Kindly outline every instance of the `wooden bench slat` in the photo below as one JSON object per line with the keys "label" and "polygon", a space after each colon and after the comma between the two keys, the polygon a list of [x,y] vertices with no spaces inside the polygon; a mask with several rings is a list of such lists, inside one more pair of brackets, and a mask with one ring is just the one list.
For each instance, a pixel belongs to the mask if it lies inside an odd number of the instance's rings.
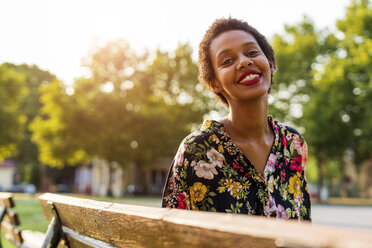
{"label": "wooden bench slat", "polygon": [[42,247],[43,242],[45,238],[45,234],[40,232],[33,231],[27,230],[22,230],[22,236],[24,240],[24,244],[29,248],[38,248]]}
{"label": "wooden bench slat", "polygon": [[9,223],[13,225],[18,226],[20,225],[20,223],[19,219],[18,214],[11,210],[8,210],[4,217],[3,221],[9,222]]}
{"label": "wooden bench slat", "polygon": [[363,230],[343,229],[321,226],[317,226],[306,223],[301,223],[290,221],[284,221],[253,216],[231,214],[189,211],[173,209],[156,208],[112,203],[89,200],[47,193],[39,197],[45,215],[50,221],[53,215],[47,202],[52,201],[63,225],[80,233],[118,247],[247,247],[251,246],[258,247],[276,247],[280,246],[293,247],[368,247],[372,242],[372,232]]}
{"label": "wooden bench slat", "polygon": [[13,198],[12,199],[13,194],[4,192],[0,192],[0,205],[4,205],[8,208],[12,208],[14,207],[14,203]]}
{"label": "wooden bench slat", "polygon": [[[221,243],[224,247],[229,247],[238,243],[243,247],[254,241],[257,247],[276,247],[275,241],[265,238],[259,238],[255,237],[251,239],[246,235],[239,235],[200,228],[198,226],[190,227],[170,223],[161,221],[170,210],[168,209],[145,207],[130,205],[109,203],[56,195],[47,193],[39,197],[43,210],[49,220],[51,220],[52,215],[48,201],[53,201],[61,221],[62,225],[93,238],[98,239],[113,246],[122,247],[183,247],[221,247]],[[204,233],[201,239],[200,233]],[[210,240],[216,241],[211,244]],[[180,211],[184,213],[187,211]]]}
{"label": "wooden bench slat", "polygon": [[5,212],[5,213],[1,222],[0,229],[4,232],[6,239],[7,239],[18,247],[25,248],[40,248],[46,235],[39,232],[35,232],[27,230],[22,231],[16,226],[20,225],[18,214],[12,209],[15,205],[13,199],[13,194],[4,192],[0,192],[0,206]]}
{"label": "wooden bench slat", "polygon": [[[79,244],[78,247],[84,247],[91,248],[89,247],[106,248],[116,248],[103,242],[89,237],[81,234],[73,230],[66,227],[62,227],[63,231],[67,238],[69,242],[69,244],[71,243],[75,244]],[[75,247],[75,245],[72,246]]]}
{"label": "wooden bench slat", "polygon": [[1,230],[3,230],[6,235],[7,233],[6,237],[7,235],[11,241],[14,242],[19,243],[19,244],[23,242],[23,240],[20,229],[19,229],[15,226],[9,223],[9,222],[4,221],[2,222],[1,223]]}

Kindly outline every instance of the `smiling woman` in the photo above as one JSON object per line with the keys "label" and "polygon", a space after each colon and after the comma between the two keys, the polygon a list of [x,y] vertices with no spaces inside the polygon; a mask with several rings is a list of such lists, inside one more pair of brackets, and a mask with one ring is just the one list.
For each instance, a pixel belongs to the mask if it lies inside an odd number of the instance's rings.
{"label": "smiling woman", "polygon": [[199,47],[199,80],[208,86],[229,109],[229,114],[221,120],[205,120],[200,129],[187,136],[181,144],[170,169],[163,196],[163,207],[247,214],[288,219],[311,220],[310,199],[305,174],[307,158],[307,146],[305,141],[296,130],[275,120],[268,113],[268,97],[275,68],[275,59],[274,52],[264,36],[244,21],[230,18],[216,20],[207,31]]}

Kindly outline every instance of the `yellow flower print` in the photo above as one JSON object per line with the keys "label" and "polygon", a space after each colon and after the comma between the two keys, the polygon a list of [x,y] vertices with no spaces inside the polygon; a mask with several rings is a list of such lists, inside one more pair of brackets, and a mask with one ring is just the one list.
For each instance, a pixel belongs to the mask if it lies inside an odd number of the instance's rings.
{"label": "yellow flower print", "polygon": [[191,209],[195,211],[199,211],[198,207],[196,206],[194,202],[191,202]]}
{"label": "yellow flower print", "polygon": [[239,196],[238,194],[241,190],[242,192],[243,187],[242,186],[239,182],[233,182],[232,187],[228,189],[233,197],[239,199]]}
{"label": "yellow flower print", "polygon": [[201,183],[199,182],[197,182],[193,184],[193,185],[190,189],[190,197],[192,202],[198,202],[203,200],[207,191],[207,187]]}
{"label": "yellow flower print", "polygon": [[268,188],[269,192],[273,193],[274,189],[274,176],[272,175],[269,179],[268,184]]}
{"label": "yellow flower print", "polygon": [[296,197],[301,196],[301,180],[297,177],[299,176],[295,175],[289,179],[289,184],[288,189],[289,193],[294,195],[295,198],[298,198]]}
{"label": "yellow flower print", "polygon": [[209,128],[211,125],[211,120],[206,120],[204,123],[204,127],[207,128]]}
{"label": "yellow flower print", "polygon": [[224,193],[226,189],[225,187],[222,186],[218,187],[219,194],[220,193]]}
{"label": "yellow flower print", "polygon": [[219,152],[221,153],[225,152],[224,151],[222,144],[219,144],[218,149]]}
{"label": "yellow flower print", "polygon": [[249,188],[251,184],[251,182],[247,181],[246,181],[243,186],[245,190]]}
{"label": "yellow flower print", "polygon": [[211,140],[215,142],[217,145],[219,142],[219,140],[217,136],[215,135],[217,134],[214,134],[209,137],[209,141],[211,141]]}
{"label": "yellow flower print", "polygon": [[227,179],[229,180],[226,180],[224,184],[227,189],[231,188],[233,183],[232,179]]}
{"label": "yellow flower print", "polygon": [[245,186],[244,186],[239,182],[233,181],[232,179],[228,179],[227,181],[226,179],[224,183],[225,187],[220,187],[218,188],[220,193],[225,192],[225,189],[227,189],[233,197],[239,199],[239,192],[241,192]]}

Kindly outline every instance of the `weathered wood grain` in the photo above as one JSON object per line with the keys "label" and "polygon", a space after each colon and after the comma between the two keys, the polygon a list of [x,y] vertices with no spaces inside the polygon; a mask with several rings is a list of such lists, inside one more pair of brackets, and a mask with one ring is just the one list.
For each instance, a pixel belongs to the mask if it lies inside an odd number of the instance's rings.
{"label": "weathered wood grain", "polygon": [[[45,216],[50,220],[53,216],[47,201],[53,202],[63,225],[80,233],[118,247],[204,247],[288,247],[349,247],[370,247],[372,243],[372,232],[363,230],[343,229],[312,225],[308,223],[302,223],[242,215],[189,211],[129,205],[95,201],[46,193],[39,197]],[[73,246],[75,241],[68,237],[71,247],[85,247],[81,245]]]}

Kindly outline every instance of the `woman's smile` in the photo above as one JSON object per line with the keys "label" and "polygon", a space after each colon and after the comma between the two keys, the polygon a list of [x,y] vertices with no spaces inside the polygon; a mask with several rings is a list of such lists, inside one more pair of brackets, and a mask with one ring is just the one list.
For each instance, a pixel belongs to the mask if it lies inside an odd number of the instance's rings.
{"label": "woman's smile", "polygon": [[263,74],[255,70],[249,70],[241,75],[237,83],[242,85],[247,86],[257,83],[261,80]]}

